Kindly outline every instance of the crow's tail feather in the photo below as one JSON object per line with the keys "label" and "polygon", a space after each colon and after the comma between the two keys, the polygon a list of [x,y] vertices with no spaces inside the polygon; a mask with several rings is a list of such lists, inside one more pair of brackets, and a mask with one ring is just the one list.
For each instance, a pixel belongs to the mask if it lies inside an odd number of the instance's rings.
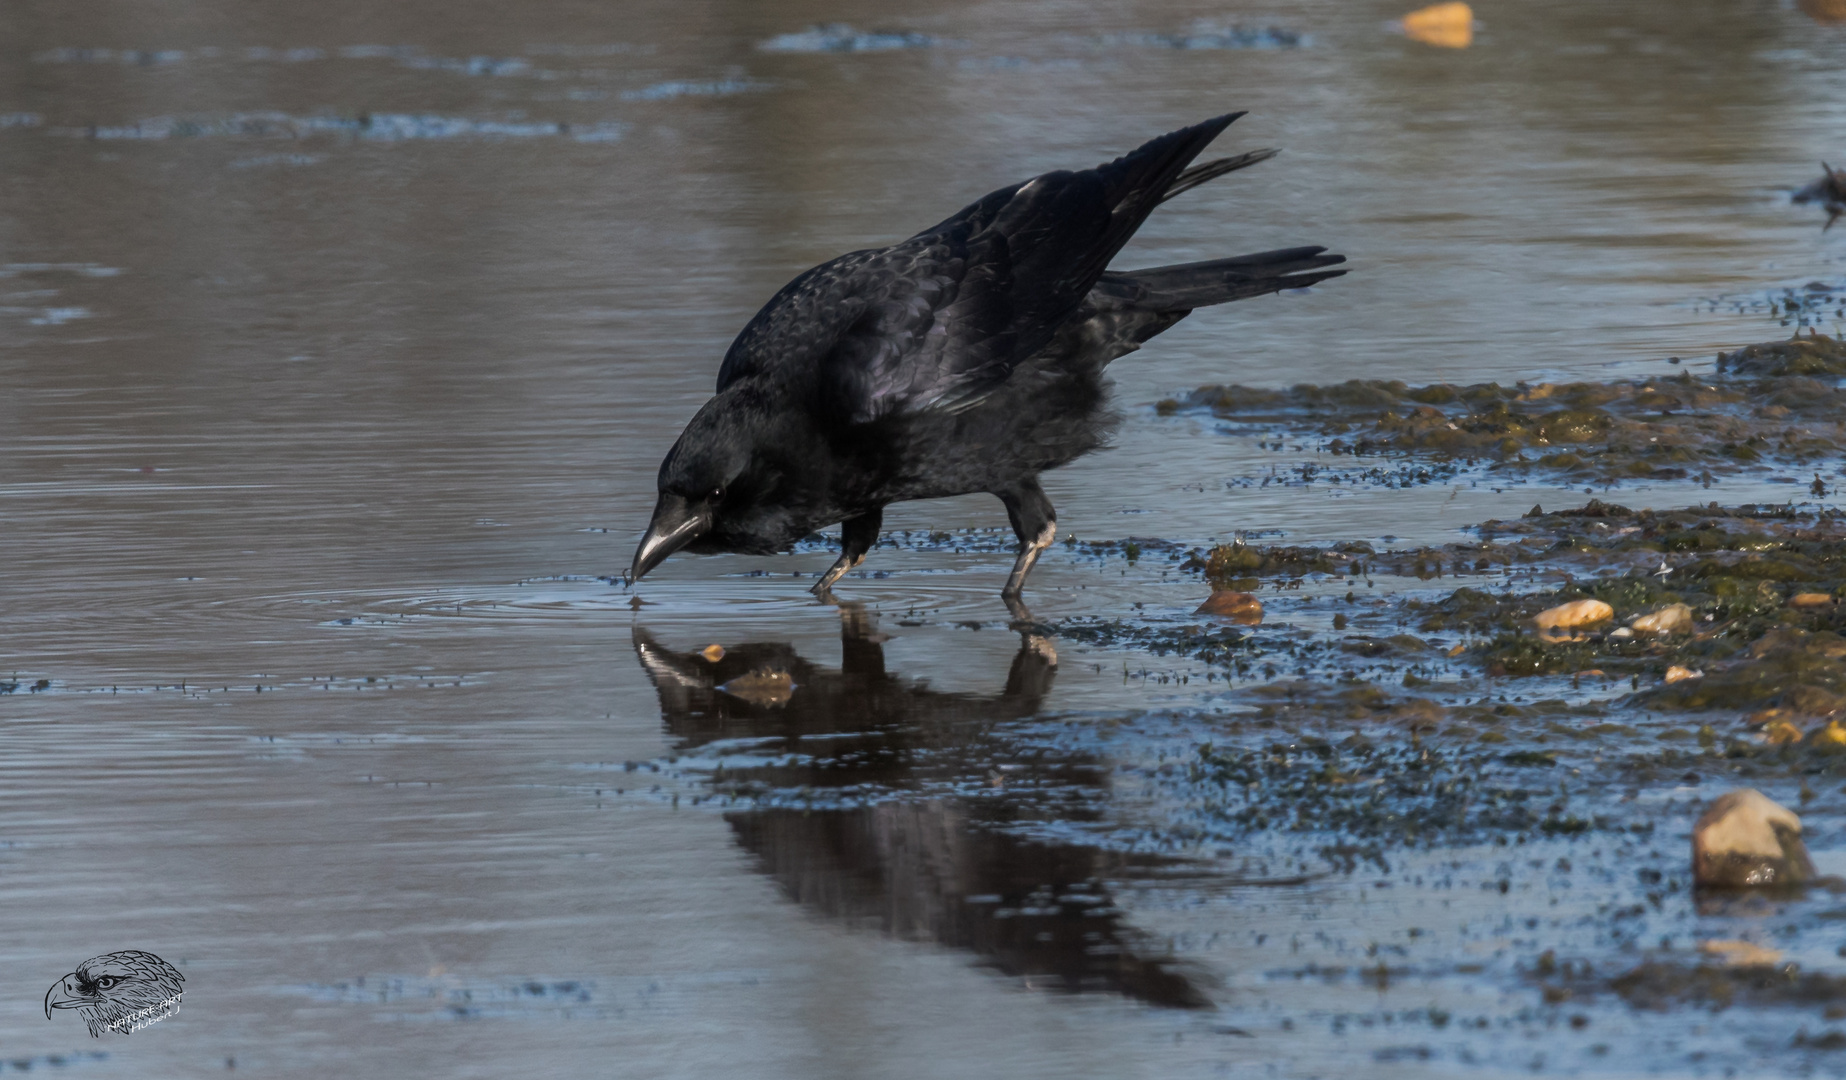
{"label": "crow's tail feather", "polygon": [[1307,246],[1194,263],[1106,273],[1105,285],[1130,286],[1135,294],[1132,307],[1163,312],[1179,312],[1311,285],[1347,273],[1342,269],[1322,269],[1345,262],[1345,256],[1326,253],[1325,247]]}
{"label": "crow's tail feather", "polygon": [[1196,187],[1229,173],[1266,161],[1280,153],[1280,149],[1261,149],[1232,157],[1219,159],[1188,168],[1177,176],[1161,197],[1160,201],[1165,202]]}
{"label": "crow's tail feather", "polygon": [[1101,183],[1104,201],[1110,209],[1108,220],[1095,242],[1073,269],[1093,282],[1163,199],[1176,181],[1208,144],[1244,113],[1235,111],[1152,139],[1135,150],[1095,169],[1094,174]]}

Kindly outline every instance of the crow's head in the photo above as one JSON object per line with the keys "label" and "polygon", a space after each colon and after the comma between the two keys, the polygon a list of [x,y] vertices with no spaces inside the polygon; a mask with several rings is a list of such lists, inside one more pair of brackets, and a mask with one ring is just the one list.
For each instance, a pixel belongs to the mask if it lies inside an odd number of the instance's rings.
{"label": "crow's head", "polygon": [[152,953],[130,950],[101,955],[85,961],[48,990],[45,1000],[46,1017],[50,1018],[53,1009],[76,1009],[94,1038],[109,1029],[128,1035],[139,1022],[162,1018],[176,1010],[184,978],[176,968]]}
{"label": "crow's head", "polygon": [[787,447],[777,448],[763,404],[739,391],[727,391],[710,400],[692,419],[662,463],[658,476],[658,501],[647,530],[635,555],[628,580],[638,580],[674,552],[687,548],[709,551],[732,550],[768,553],[785,541],[762,521],[765,499],[779,488]]}

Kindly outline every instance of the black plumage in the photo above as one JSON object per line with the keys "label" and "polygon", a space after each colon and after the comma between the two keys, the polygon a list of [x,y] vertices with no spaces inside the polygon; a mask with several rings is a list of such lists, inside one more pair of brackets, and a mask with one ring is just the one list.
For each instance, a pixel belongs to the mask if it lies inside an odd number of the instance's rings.
{"label": "black plumage", "polygon": [[674,551],[771,553],[834,523],[842,523],[843,554],[813,590],[824,594],[876,542],[883,508],[893,502],[989,491],[1003,501],[1022,547],[1003,594],[1016,598],[1037,555],[1055,536],[1055,512],[1036,477],[1103,444],[1119,418],[1108,407],[1103,368],[1202,306],[1310,285],[1345,272],[1326,268],[1345,260],[1314,246],[1127,272],[1107,272],[1107,265],[1161,201],[1275,154],[1266,150],[1187,167],[1240,113],[1172,132],[1093,170],[1054,172],[992,192],[949,218],[891,247],[849,253],[801,274],[776,294],[739,334],[722,362],[715,396],[698,411],[659,468],[657,507],[629,575],[637,580]]}

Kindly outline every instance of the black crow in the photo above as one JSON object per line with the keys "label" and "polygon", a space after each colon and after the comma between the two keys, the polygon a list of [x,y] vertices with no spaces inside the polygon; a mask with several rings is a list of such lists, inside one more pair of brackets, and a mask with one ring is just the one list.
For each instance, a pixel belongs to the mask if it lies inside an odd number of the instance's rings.
{"label": "black crow", "polygon": [[757,313],[732,344],[718,373],[717,394],[695,414],[659,469],[657,505],[628,575],[636,581],[675,551],[771,554],[826,526],[842,522],[842,554],[812,590],[822,595],[876,543],[884,506],[894,502],[988,491],[1003,501],[1021,548],[1002,595],[1015,600],[1038,555],[1056,536],[1055,512],[1036,477],[1100,446],[1119,419],[1108,407],[1103,369],[1200,307],[1314,284],[1345,271],[1323,269],[1345,260],[1313,246],[1121,273],[1105,267],[1161,201],[1275,154],[1266,150],[1187,167],[1239,115],[1235,112],[1159,137],[1113,162],[1083,171],[1056,171],[991,193],[938,224],[892,246],[846,254],[795,277]]}

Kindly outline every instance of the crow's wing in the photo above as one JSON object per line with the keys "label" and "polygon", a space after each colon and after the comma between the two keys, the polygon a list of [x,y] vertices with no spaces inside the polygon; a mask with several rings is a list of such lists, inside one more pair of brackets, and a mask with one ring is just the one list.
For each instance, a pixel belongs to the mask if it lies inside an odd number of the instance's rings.
{"label": "crow's wing", "polygon": [[958,409],[975,403],[1042,347],[1077,309],[1111,260],[1163,198],[1187,164],[1239,114],[1231,114],[1157,138],[1111,163],[1079,172],[1054,172],[992,193],[952,217],[890,248],[851,253],[806,272],[773,297],[732,344],[719,373],[718,390],[748,376],[763,376],[808,387],[823,410],[855,423],[921,409]]}

